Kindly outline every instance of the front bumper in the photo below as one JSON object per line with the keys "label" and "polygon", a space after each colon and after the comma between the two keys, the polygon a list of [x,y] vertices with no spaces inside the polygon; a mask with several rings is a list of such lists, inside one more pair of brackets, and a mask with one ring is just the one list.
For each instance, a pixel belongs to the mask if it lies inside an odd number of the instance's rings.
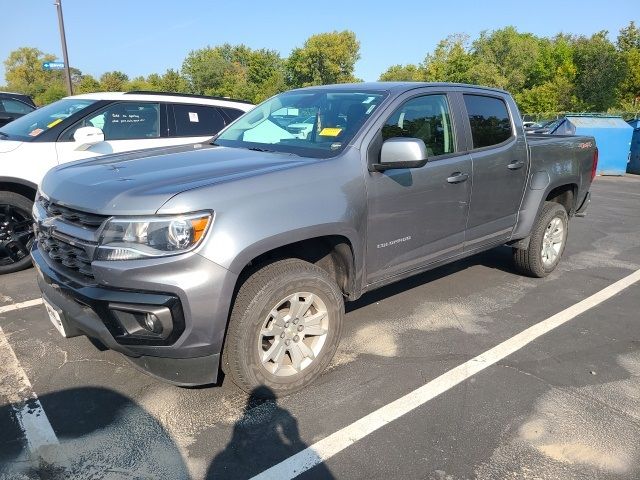
{"label": "front bumper", "polygon": [[[41,253],[35,245],[32,255],[38,274],[38,284],[44,297],[60,314],[68,336],[84,335],[112,350],[122,353],[138,368],[160,379],[182,386],[210,384],[217,382],[220,357],[233,289],[238,276],[197,254],[192,254],[151,261],[109,262],[93,262],[96,285],[82,285],[60,273],[50,259]],[[121,304],[137,305],[143,308],[163,308],[170,311],[173,319],[174,332],[164,341],[153,341],[128,337],[112,312],[112,306]]]}

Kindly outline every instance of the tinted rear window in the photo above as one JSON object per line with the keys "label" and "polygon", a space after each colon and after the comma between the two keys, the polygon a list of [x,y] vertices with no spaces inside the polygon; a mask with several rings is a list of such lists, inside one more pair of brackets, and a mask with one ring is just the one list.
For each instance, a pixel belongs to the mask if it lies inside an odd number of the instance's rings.
{"label": "tinted rear window", "polygon": [[473,148],[480,148],[499,144],[512,137],[512,129],[510,117],[505,102],[501,99],[493,97],[465,94],[464,99],[469,118],[473,141]]}
{"label": "tinted rear window", "polygon": [[225,127],[225,122],[222,116],[215,107],[202,106],[198,105],[174,104],[174,114],[176,126],[176,132],[175,136],[181,137],[196,136],[213,136]]}
{"label": "tinted rear window", "polygon": [[245,113],[244,111],[232,108],[222,107],[220,107],[229,118],[232,121],[236,119]]}

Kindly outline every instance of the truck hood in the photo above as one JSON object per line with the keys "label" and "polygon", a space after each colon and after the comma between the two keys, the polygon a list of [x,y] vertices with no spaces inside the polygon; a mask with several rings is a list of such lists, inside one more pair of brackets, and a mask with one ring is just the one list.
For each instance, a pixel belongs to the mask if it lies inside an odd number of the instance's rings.
{"label": "truck hood", "polygon": [[221,147],[204,144],[189,145],[130,152],[74,162],[56,167],[49,172],[42,181],[41,190],[54,202],[83,211],[108,215],[146,215],[154,213],[173,196],[185,191],[222,182],[227,182],[289,168],[312,161],[292,155],[251,151],[246,149]]}

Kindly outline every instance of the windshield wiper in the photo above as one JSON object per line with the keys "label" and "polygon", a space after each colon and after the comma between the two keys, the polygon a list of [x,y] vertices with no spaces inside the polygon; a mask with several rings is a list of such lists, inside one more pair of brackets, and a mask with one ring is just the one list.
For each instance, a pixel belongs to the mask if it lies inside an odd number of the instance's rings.
{"label": "windshield wiper", "polygon": [[268,149],[256,147],[247,147],[248,150],[260,152],[274,153],[278,153],[276,151]]}
{"label": "windshield wiper", "polygon": [[0,132],[0,137],[5,138],[9,138],[9,135],[1,131]]}
{"label": "windshield wiper", "polygon": [[277,154],[293,156],[299,157],[301,155],[292,152],[280,151],[256,147],[249,147],[246,149],[253,151],[269,153],[277,153]]}

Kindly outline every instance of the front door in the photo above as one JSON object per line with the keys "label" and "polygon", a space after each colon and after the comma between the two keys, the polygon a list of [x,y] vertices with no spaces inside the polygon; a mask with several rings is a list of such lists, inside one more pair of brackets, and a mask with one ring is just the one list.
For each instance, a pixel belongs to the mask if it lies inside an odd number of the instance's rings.
{"label": "front door", "polygon": [[451,257],[462,251],[471,189],[471,160],[458,143],[448,95],[443,93],[415,96],[405,101],[388,117],[372,141],[367,152],[369,163],[376,163],[384,140],[396,137],[418,138],[425,142],[429,161],[422,168],[387,170],[383,172],[370,172],[367,181],[368,209],[367,260],[367,283],[372,284],[432,262]]}
{"label": "front door", "polygon": [[[170,138],[164,127],[163,116],[166,115],[164,105],[153,102],[144,102],[128,101],[114,103],[84,118],[63,132],[56,144],[56,150],[59,163],[88,158],[113,153],[188,143],[189,139]],[[92,126],[102,129],[104,136],[104,141],[91,146],[85,149],[78,149],[78,145],[73,141],[73,135],[79,127]]]}

